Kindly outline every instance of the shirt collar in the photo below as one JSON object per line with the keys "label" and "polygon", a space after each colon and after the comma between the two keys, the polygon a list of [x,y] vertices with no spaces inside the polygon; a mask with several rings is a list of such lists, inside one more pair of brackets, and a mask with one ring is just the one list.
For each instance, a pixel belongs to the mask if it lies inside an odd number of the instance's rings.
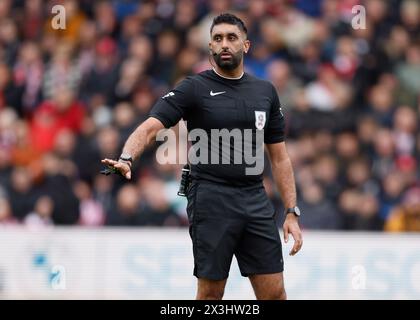
{"label": "shirt collar", "polygon": [[219,76],[225,79],[232,80],[238,80],[242,78],[244,74],[244,72],[242,72],[242,74],[238,77],[227,77],[222,75],[218,73],[214,67],[213,66],[213,71]]}

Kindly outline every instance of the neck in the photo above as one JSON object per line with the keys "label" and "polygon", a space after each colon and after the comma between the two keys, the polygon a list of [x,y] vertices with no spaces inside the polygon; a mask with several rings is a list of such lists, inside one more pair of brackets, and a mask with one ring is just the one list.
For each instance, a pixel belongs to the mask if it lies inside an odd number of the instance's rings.
{"label": "neck", "polygon": [[239,79],[243,76],[244,72],[243,69],[243,65],[241,64],[236,68],[232,70],[228,70],[222,69],[218,66],[216,65],[213,69],[218,75],[226,78]]}

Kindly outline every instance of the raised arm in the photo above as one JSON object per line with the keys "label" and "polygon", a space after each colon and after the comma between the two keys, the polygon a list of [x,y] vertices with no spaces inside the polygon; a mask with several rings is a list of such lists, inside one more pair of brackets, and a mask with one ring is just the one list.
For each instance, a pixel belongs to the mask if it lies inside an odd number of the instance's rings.
{"label": "raised arm", "polygon": [[[104,159],[101,161],[112,169],[117,171],[127,179],[131,179],[131,168],[132,162],[140,156],[144,150],[155,138],[159,130],[165,128],[169,128],[177,124],[181,118],[184,118],[195,101],[194,84],[190,76],[183,80],[172,90],[161,98],[154,104],[150,113],[150,117],[140,125],[136,129],[128,138],[122,150],[122,155],[118,161],[110,159]],[[123,159],[129,159],[127,162]]]}
{"label": "raised arm", "polygon": [[131,179],[131,168],[132,162],[138,158],[143,152],[146,147],[153,141],[154,141],[157,134],[164,126],[161,121],[153,117],[149,117],[149,118],[139,125],[126,141],[121,154],[130,156],[133,159],[130,161],[107,159],[103,159],[101,162],[117,170],[127,179]]}
{"label": "raised arm", "polygon": [[164,126],[161,121],[153,117],[149,117],[148,119],[138,126],[134,132],[129,136],[123,148],[122,153],[130,154],[133,158],[133,161],[137,159],[141,155],[144,150],[155,138],[160,129],[164,129]]}

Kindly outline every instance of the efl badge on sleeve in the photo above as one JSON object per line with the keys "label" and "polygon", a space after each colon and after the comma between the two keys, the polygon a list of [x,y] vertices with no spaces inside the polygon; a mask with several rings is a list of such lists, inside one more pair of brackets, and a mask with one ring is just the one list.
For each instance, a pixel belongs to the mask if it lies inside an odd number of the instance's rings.
{"label": "efl badge on sleeve", "polygon": [[255,123],[256,127],[258,130],[262,130],[264,128],[266,121],[266,112],[264,111],[255,111]]}

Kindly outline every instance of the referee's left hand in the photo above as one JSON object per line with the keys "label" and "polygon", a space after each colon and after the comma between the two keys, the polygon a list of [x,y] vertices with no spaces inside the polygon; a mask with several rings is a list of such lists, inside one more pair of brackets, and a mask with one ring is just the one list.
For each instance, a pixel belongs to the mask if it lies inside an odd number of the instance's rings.
{"label": "referee's left hand", "polygon": [[289,233],[291,233],[293,237],[294,241],[294,243],[293,247],[289,253],[289,255],[294,256],[301,248],[303,244],[302,234],[298,223],[298,219],[295,215],[291,214],[287,214],[286,217],[285,221],[283,225],[284,239],[285,243],[287,243],[289,238]]}

